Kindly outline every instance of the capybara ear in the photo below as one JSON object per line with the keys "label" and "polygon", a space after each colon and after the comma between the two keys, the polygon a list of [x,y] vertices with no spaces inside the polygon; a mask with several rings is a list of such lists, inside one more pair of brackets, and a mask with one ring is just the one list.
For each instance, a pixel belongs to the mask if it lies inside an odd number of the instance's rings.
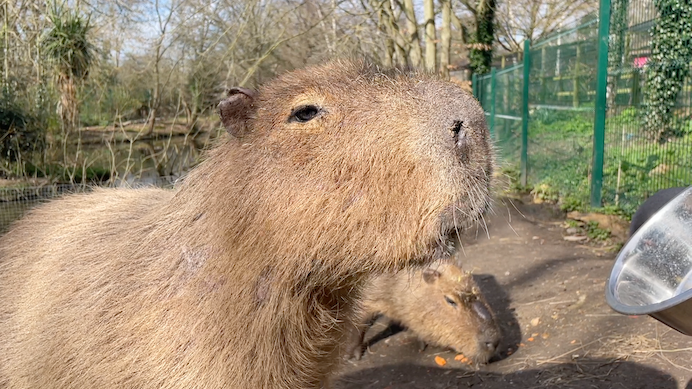
{"label": "capybara ear", "polygon": [[438,271],[431,268],[426,268],[423,272],[423,278],[426,283],[431,284],[437,281],[441,275],[442,274]]}
{"label": "capybara ear", "polygon": [[247,121],[251,117],[254,110],[254,104],[257,93],[247,88],[235,87],[230,89],[227,92],[228,97],[220,102],[218,106],[219,114],[222,122],[227,131],[232,135],[236,137],[241,137],[247,133],[249,129]]}

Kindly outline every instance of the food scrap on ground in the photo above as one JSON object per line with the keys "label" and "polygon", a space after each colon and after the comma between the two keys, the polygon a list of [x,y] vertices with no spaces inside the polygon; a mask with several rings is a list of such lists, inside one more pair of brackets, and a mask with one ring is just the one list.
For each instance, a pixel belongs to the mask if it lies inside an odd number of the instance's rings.
{"label": "food scrap on ground", "polygon": [[439,356],[435,356],[435,362],[440,366],[445,366],[447,362],[446,361],[443,357]]}

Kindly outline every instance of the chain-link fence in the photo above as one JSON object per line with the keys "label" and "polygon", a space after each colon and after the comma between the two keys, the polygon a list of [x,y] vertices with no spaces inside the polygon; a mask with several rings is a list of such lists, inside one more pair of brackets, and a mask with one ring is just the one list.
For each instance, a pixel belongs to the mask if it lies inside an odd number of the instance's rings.
{"label": "chain-link fence", "polygon": [[[6,232],[11,223],[23,216],[29,210],[37,205],[47,201],[64,195],[87,192],[93,189],[95,185],[71,184],[48,184],[44,185],[27,187],[0,187],[0,233]],[[122,182],[117,184],[117,186],[137,187],[138,186],[154,186],[166,188],[172,188],[177,177],[164,177],[144,183],[133,183]]]}
{"label": "chain-link fence", "polygon": [[[692,59],[692,3],[688,0],[613,0],[612,5],[606,0],[601,4],[601,14],[608,16],[605,26],[593,17],[579,26],[534,43],[523,54],[523,64],[475,77],[474,91],[484,107],[499,152],[501,167],[519,170],[524,163],[523,180],[532,187],[535,195],[551,200],[560,200],[569,208],[588,204],[614,206],[630,214],[641,201],[657,190],[666,187],[692,184],[692,123],[690,119],[691,93],[689,70]],[[521,136],[522,125],[526,128],[527,146],[522,147]],[[524,83],[524,64],[528,64],[528,82]],[[599,49],[609,60],[599,62]],[[523,113],[527,119],[522,123]]]}
{"label": "chain-link fence", "polygon": [[689,72],[692,59],[692,4],[689,0],[673,1],[613,0],[612,6],[608,77],[608,100],[603,185],[603,198],[606,203],[630,208],[658,189],[692,184],[692,155],[691,86]]}

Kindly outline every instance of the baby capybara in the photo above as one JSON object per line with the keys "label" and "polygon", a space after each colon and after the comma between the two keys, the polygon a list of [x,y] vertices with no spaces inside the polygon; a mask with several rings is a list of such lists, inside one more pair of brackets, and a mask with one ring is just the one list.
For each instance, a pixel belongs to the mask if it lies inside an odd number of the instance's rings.
{"label": "baby capybara", "polygon": [[475,99],[453,84],[397,70],[385,70],[360,62],[336,62],[285,74],[256,91],[236,87],[219,106],[222,122],[232,136],[209,152],[206,159],[172,191],[157,189],[98,189],[89,194],[68,196],[35,209],[0,239],[0,388],[318,388],[335,364],[365,278],[373,274],[424,264],[451,255],[448,239],[465,220],[476,217],[487,206],[492,157],[483,112]]}
{"label": "baby capybara", "polygon": [[366,331],[379,315],[384,315],[391,321],[402,325],[416,334],[423,345],[430,344],[452,349],[477,363],[485,363],[494,355],[501,338],[501,333],[493,314],[472,275],[451,263],[437,263],[424,269],[411,272],[405,270],[392,275],[382,275],[374,277],[366,285],[363,291],[362,307],[365,313],[363,323],[356,323],[357,334],[351,344],[353,357],[360,358],[364,349],[363,339]]}

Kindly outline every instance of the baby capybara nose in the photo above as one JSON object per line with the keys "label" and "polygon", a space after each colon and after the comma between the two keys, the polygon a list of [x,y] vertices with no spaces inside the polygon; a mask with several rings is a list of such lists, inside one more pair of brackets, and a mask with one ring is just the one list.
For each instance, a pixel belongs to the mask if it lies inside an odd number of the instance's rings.
{"label": "baby capybara nose", "polygon": [[485,345],[485,346],[489,353],[492,353],[496,351],[499,345],[499,339],[497,339],[490,342],[486,342]]}

